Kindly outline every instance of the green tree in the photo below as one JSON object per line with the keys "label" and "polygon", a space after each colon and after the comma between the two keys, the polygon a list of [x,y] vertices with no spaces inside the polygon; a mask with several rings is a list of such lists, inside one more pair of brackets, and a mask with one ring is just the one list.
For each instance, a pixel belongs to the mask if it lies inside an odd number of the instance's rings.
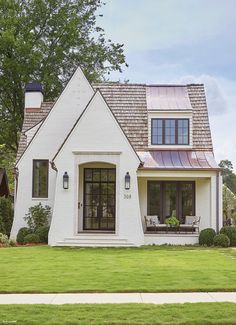
{"label": "green tree", "polygon": [[14,190],[14,170],[15,158],[15,154],[12,150],[6,149],[6,146],[0,144],[0,167],[4,167],[6,171],[8,179],[8,183],[11,194]]}
{"label": "green tree", "polygon": [[219,165],[222,169],[223,182],[235,195],[236,193],[236,175],[233,171],[233,165],[231,161],[227,160],[221,160],[221,161],[219,164]]}
{"label": "green tree", "polygon": [[45,100],[54,100],[60,93],[63,87],[70,77],[76,66],[80,65],[89,80],[94,81],[100,80],[108,73],[113,70],[122,71],[122,67],[125,62],[125,57],[123,51],[123,44],[114,43],[106,39],[104,30],[97,25],[96,19],[98,10],[105,4],[100,0],[0,0],[0,130],[0,144],[4,144],[7,150],[15,151],[17,147],[19,134],[22,126],[24,99],[24,85],[32,79],[43,83]]}
{"label": "green tree", "polygon": [[223,185],[223,213],[224,219],[225,219],[232,216],[231,213],[233,209],[233,212],[236,208],[236,195],[230,190],[229,189],[226,185]]}

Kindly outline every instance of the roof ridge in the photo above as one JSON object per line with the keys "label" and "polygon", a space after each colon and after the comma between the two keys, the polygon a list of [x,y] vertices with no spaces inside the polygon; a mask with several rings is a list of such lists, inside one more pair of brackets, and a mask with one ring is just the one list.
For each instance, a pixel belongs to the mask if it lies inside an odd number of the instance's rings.
{"label": "roof ridge", "polygon": [[195,86],[204,86],[204,83],[191,83],[181,84],[177,84],[169,83],[171,84],[166,83],[156,84],[138,83],[121,82],[117,81],[107,81],[103,82],[96,82],[91,84],[98,86],[99,85],[103,85],[110,86],[108,85],[115,86],[135,86],[152,87],[178,87]]}

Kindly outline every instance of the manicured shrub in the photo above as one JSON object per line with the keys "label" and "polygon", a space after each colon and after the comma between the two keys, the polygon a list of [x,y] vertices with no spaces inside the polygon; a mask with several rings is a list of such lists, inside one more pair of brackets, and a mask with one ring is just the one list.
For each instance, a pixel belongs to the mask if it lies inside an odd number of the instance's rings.
{"label": "manicured shrub", "polygon": [[230,245],[230,240],[228,236],[224,234],[219,234],[215,236],[213,240],[214,246],[225,247],[229,247]]}
{"label": "manicured shrub", "polygon": [[5,234],[9,236],[10,234],[11,229],[13,220],[13,209],[12,202],[11,198],[0,197],[0,232]]}
{"label": "manicured shrub", "polygon": [[49,221],[51,217],[51,209],[48,205],[44,206],[40,203],[37,205],[33,206],[29,208],[29,211],[24,218],[27,223],[28,226],[31,230],[31,232],[34,232],[39,228],[43,226],[47,226],[49,225]]}
{"label": "manicured shrub", "polygon": [[213,244],[213,240],[216,234],[215,230],[211,228],[207,228],[205,229],[200,232],[199,239],[199,244],[201,245],[212,246]]}
{"label": "manicured shrub", "polygon": [[31,230],[29,228],[25,227],[21,228],[18,232],[17,237],[17,243],[22,244],[24,244],[24,239],[26,236],[27,235],[31,233]]}
{"label": "manicured shrub", "polygon": [[235,248],[236,244],[236,227],[230,226],[225,226],[221,228],[220,233],[220,234],[224,234],[227,235],[230,241],[230,246],[234,246]]}
{"label": "manicured shrub", "polygon": [[43,227],[39,227],[35,232],[39,237],[40,238],[40,242],[43,243],[48,243],[48,237],[49,227],[47,226],[41,226]]}
{"label": "manicured shrub", "polygon": [[18,246],[17,245],[16,241],[14,240],[9,240],[9,246],[14,247]]}
{"label": "manicured shrub", "polygon": [[26,235],[24,239],[24,244],[33,243],[39,243],[40,241],[40,239],[38,235],[34,233],[29,233],[31,234]]}
{"label": "manicured shrub", "polygon": [[8,246],[9,244],[8,236],[2,233],[0,233],[0,246]]}

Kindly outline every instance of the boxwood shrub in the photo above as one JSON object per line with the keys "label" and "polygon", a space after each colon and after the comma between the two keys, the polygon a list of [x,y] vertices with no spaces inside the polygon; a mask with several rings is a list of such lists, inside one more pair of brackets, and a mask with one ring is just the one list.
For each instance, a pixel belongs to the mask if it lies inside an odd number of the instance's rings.
{"label": "boxwood shrub", "polygon": [[225,226],[221,228],[220,233],[220,234],[224,234],[227,235],[230,241],[230,246],[234,246],[235,248],[236,244],[236,227],[234,226]]}
{"label": "boxwood shrub", "polygon": [[215,230],[211,228],[207,228],[205,229],[200,232],[199,239],[199,244],[201,245],[212,246],[213,244],[213,240],[216,234]]}
{"label": "boxwood shrub", "polygon": [[49,227],[47,226],[41,226],[43,227],[39,227],[35,232],[35,234],[37,234],[39,236],[41,244],[42,243],[48,243],[48,237]]}
{"label": "boxwood shrub", "polygon": [[18,230],[17,239],[17,243],[20,244],[24,244],[24,240],[25,236],[31,233],[31,230],[29,228],[25,227],[21,228],[20,228],[19,232]]}
{"label": "boxwood shrub", "polygon": [[219,234],[215,236],[213,240],[214,246],[225,247],[229,247],[230,245],[230,240],[228,236],[224,234]]}
{"label": "boxwood shrub", "polygon": [[24,239],[24,244],[33,243],[39,243],[40,241],[40,239],[38,235],[34,233],[29,233],[31,234],[26,235]]}

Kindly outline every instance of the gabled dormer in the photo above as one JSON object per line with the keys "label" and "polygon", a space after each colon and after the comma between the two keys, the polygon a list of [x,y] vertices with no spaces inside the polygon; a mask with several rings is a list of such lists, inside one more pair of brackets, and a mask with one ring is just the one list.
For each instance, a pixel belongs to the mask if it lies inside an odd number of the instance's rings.
{"label": "gabled dormer", "polygon": [[191,149],[193,145],[193,111],[188,94],[187,86],[160,85],[156,85],[152,86],[147,86],[146,91],[148,118],[148,145],[149,149]]}

